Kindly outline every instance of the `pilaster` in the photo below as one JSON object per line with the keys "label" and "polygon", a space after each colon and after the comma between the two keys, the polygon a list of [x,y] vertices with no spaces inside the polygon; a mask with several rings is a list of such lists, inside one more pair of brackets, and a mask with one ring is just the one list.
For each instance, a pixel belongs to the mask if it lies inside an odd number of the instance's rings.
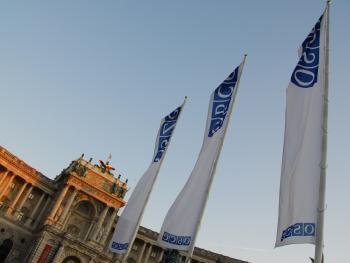
{"label": "pilaster", "polygon": [[106,205],[99,218],[95,229],[91,238],[92,240],[96,241],[96,238],[101,229],[102,225],[104,221],[109,208],[110,207]]}
{"label": "pilaster", "polygon": [[44,205],[40,211],[38,216],[35,219],[34,228],[38,227],[38,225],[42,220],[42,218],[51,200],[50,196],[48,196]]}
{"label": "pilaster", "polygon": [[4,181],[5,183],[5,179],[6,179],[9,172],[8,170],[4,172],[0,180],[0,193],[1,191],[3,188],[3,186],[2,188]]}
{"label": "pilaster", "polygon": [[118,211],[118,209],[114,209],[114,210],[109,222],[108,223],[103,235],[100,243],[103,244],[105,243],[108,236],[110,232],[113,225],[113,223],[115,223],[116,218]]}
{"label": "pilaster", "polygon": [[6,183],[2,190],[1,189],[0,195],[0,199],[8,192],[10,184],[12,183],[15,178],[15,174],[11,174],[10,178],[9,179]]}
{"label": "pilaster", "polygon": [[75,198],[78,192],[79,191],[75,188],[74,188],[72,193],[68,199],[63,211],[59,218],[58,224],[62,226],[69,210],[70,209]]}
{"label": "pilaster", "polygon": [[56,201],[54,206],[48,218],[47,219],[47,223],[52,224],[54,220],[54,216],[55,216],[59,208],[60,207],[63,200],[66,195],[69,188],[69,185],[65,185],[65,186],[61,192],[57,200]]}
{"label": "pilaster", "polygon": [[27,191],[24,195],[22,199],[19,203],[18,207],[14,207],[15,211],[14,217],[15,217],[20,213],[22,208],[27,200],[33,189],[33,185],[30,185],[28,190]]}
{"label": "pilaster", "polygon": [[147,263],[149,259],[153,246],[154,245],[150,244],[149,245],[146,255],[144,262],[145,263]]}
{"label": "pilaster", "polygon": [[25,189],[28,184],[28,182],[24,182],[24,183],[21,187],[19,191],[16,195],[14,199],[10,204],[6,212],[7,215],[11,215],[11,214],[14,209],[14,208],[19,200],[19,199],[23,193]]}
{"label": "pilaster", "polygon": [[147,244],[145,241],[140,252],[140,254],[138,254],[137,261],[136,263],[141,263],[142,259],[143,259],[143,255]]}
{"label": "pilaster", "polygon": [[28,218],[25,224],[26,226],[30,226],[33,221],[33,219],[37,212],[45,197],[45,193],[41,193],[43,194],[41,195],[39,200],[36,204],[34,208]]}
{"label": "pilaster", "polygon": [[164,253],[164,249],[161,249],[161,251],[157,262],[160,263],[162,261]]}

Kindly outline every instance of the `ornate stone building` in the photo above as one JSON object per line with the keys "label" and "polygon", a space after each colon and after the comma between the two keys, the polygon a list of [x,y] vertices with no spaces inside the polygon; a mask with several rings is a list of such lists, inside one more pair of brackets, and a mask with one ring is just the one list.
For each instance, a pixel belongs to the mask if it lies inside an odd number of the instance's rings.
{"label": "ornate stone building", "polygon": [[[82,157],[74,161],[53,180],[48,178],[12,154],[4,148],[0,146],[0,263],[47,263],[51,262],[60,263],[110,263],[119,262],[118,257],[108,251],[108,244],[113,232],[119,208],[125,206],[124,196],[127,191],[127,181],[121,181],[120,176],[115,177],[108,162],[94,165]],[[157,263],[161,261],[163,256],[163,249],[157,245],[157,233],[145,228],[141,227],[128,258],[129,263]],[[222,263],[236,263],[244,262],[201,249],[195,248],[193,263],[214,263],[219,257]]]}

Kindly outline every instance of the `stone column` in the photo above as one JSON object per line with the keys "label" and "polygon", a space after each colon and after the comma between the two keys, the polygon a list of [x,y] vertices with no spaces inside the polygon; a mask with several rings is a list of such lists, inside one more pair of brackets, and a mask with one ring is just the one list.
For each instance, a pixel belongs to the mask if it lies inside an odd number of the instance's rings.
{"label": "stone column", "polygon": [[39,208],[42,203],[45,196],[45,193],[43,193],[40,198],[38,202],[36,204],[34,208],[28,218],[26,222],[25,223],[26,226],[30,226],[33,221],[33,219]]}
{"label": "stone column", "polygon": [[96,240],[96,238],[101,229],[102,226],[104,221],[109,208],[110,207],[106,205],[104,209],[99,217],[97,224],[93,233],[91,237],[92,240]]}
{"label": "stone column", "polygon": [[10,215],[16,205],[19,200],[19,199],[23,193],[25,189],[28,184],[28,182],[24,182],[24,183],[19,190],[14,199],[10,204],[6,212],[7,215]]}
{"label": "stone column", "polygon": [[143,258],[143,254],[147,244],[145,241],[142,247],[141,251],[138,256],[137,258],[137,262],[135,263],[141,263],[141,261]]}
{"label": "stone column", "polygon": [[92,233],[91,232],[93,227],[95,226],[96,222],[94,221],[92,221],[86,234],[84,238],[84,240],[87,240],[91,233],[92,236]]}
{"label": "stone column", "polygon": [[160,263],[162,261],[164,253],[164,249],[162,247],[161,250],[157,263],[158,261]]}
{"label": "stone column", "polygon": [[3,183],[7,177],[7,174],[10,172],[8,170],[4,172],[0,180],[0,189],[2,189]]}
{"label": "stone column", "polygon": [[4,196],[6,192],[7,192],[10,185],[13,181],[15,179],[15,175],[13,174],[12,174],[7,182],[4,186],[0,193],[0,199]]}
{"label": "stone column", "polygon": [[17,213],[20,213],[22,208],[27,200],[33,189],[33,185],[30,185],[29,188],[25,194],[22,199],[19,203],[18,207],[16,208],[14,207],[16,211],[15,214],[15,216],[19,214]]}
{"label": "stone column", "polygon": [[54,217],[64,198],[67,193],[69,186],[70,185],[65,185],[65,186],[61,192],[57,200],[56,201],[54,206],[48,218],[48,222],[52,222],[54,219]]}
{"label": "stone column", "polygon": [[147,252],[146,255],[144,262],[145,263],[147,263],[149,259],[153,246],[154,245],[150,244]]}
{"label": "stone column", "polygon": [[78,192],[79,191],[75,188],[74,188],[72,193],[68,199],[63,211],[59,219],[59,224],[63,225],[65,219],[69,210],[70,209],[73,202]]}
{"label": "stone column", "polygon": [[114,210],[110,219],[110,220],[107,225],[103,235],[101,239],[100,243],[103,244],[105,243],[108,236],[114,223],[115,223],[115,220],[117,215],[118,209],[114,209]]}
{"label": "stone column", "polygon": [[36,217],[34,225],[34,228],[36,228],[41,221],[42,217],[44,214],[51,200],[51,199],[49,195],[44,205],[40,211],[38,216]]}

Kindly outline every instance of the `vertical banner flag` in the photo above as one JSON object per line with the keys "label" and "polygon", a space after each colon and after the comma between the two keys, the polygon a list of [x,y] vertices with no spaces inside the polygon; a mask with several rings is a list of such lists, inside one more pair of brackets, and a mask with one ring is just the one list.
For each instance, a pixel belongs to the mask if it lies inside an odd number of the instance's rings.
{"label": "vertical banner flag", "polygon": [[115,231],[111,240],[109,247],[112,252],[121,254],[127,252],[135,237],[142,218],[144,209],[146,205],[156,179],[162,162],[163,160],[172,135],[185,102],[183,104],[161,120],[160,128],[157,136],[154,154],[150,165],[148,169],[140,179],[131,195],[127,204],[118,220]]}
{"label": "vertical banner flag", "polygon": [[323,103],[323,98],[325,90],[325,56],[326,24],[327,8],[310,33],[301,45],[299,52],[299,61],[292,74],[290,83],[287,89],[287,96],[285,120],[285,134],[280,186],[279,213],[276,243],[275,247],[291,244],[302,244],[304,243],[315,244],[316,225],[320,183],[322,147]]}
{"label": "vertical banner flag", "polygon": [[186,251],[191,251],[193,247],[200,223],[203,214],[217,163],[229,120],[237,90],[244,62],[242,62],[240,66],[236,68],[218,88],[211,94],[205,133],[201,150],[194,168],[189,178],[184,187],[169,210],[163,223],[158,240],[158,242],[162,247]]}

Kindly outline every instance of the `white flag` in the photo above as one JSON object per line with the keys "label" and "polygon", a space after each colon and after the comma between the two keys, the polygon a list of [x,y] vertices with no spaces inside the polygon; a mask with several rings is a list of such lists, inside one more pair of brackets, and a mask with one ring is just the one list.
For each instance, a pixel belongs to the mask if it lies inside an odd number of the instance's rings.
{"label": "white flag", "polygon": [[156,142],[154,155],[151,163],[148,169],[140,179],[131,195],[127,204],[118,220],[115,231],[109,246],[110,250],[113,252],[121,254],[127,252],[129,247],[133,242],[139,227],[143,214],[144,209],[146,205],[159,171],[161,164],[163,160],[173,132],[175,128],[183,106],[185,102],[183,104],[168,115],[163,119],[162,119]]}
{"label": "white flag", "polygon": [[180,250],[189,250],[194,246],[195,238],[203,214],[210,188],[211,183],[215,172],[215,167],[218,160],[225,133],[232,109],[233,103],[237,90],[237,86],[242,70],[243,63],[233,71],[229,76],[211,95],[204,139],[200,153],[194,168],[187,182],[168,212],[163,223],[158,240],[159,244],[163,247]]}
{"label": "white flag", "polygon": [[303,43],[299,51],[299,55],[300,59],[292,74],[291,81],[287,89],[287,98],[285,128],[284,146],[280,187],[279,216],[276,243],[276,247],[291,244],[299,244],[306,243],[315,244],[316,223],[320,181],[321,168],[320,168],[322,149],[323,100],[325,81],[325,62],[326,10]]}

